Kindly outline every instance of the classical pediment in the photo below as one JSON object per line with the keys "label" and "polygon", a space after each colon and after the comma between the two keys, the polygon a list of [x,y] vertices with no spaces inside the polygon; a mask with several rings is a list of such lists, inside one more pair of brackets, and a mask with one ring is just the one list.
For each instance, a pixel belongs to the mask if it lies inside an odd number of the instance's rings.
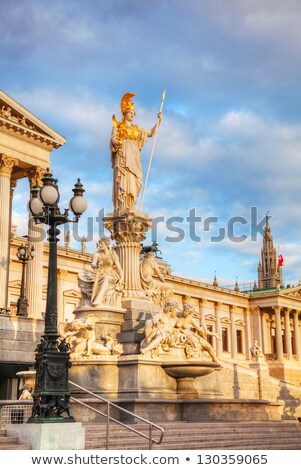
{"label": "classical pediment", "polygon": [[51,145],[56,148],[65,144],[66,139],[51,128],[4,92],[0,89],[0,129],[10,133],[12,132],[16,133],[21,137],[30,139]]}
{"label": "classical pediment", "polygon": [[283,296],[284,294],[285,296],[299,300],[301,300],[301,287],[298,287],[296,288],[286,292],[283,292]]}
{"label": "classical pediment", "polygon": [[69,297],[77,300],[81,298],[81,296],[80,292],[79,292],[74,289],[72,289],[64,291],[64,297]]}
{"label": "classical pediment", "polygon": [[209,314],[205,316],[205,320],[208,321],[215,322],[216,320],[215,316],[211,314]]}

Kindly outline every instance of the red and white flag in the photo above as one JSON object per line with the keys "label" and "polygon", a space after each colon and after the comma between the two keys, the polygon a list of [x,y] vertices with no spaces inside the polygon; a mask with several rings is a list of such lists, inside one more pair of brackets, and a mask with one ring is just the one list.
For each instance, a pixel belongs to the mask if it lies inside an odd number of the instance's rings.
{"label": "red and white flag", "polygon": [[281,266],[279,267],[283,266],[284,260],[282,254],[279,254],[278,257],[278,266]]}

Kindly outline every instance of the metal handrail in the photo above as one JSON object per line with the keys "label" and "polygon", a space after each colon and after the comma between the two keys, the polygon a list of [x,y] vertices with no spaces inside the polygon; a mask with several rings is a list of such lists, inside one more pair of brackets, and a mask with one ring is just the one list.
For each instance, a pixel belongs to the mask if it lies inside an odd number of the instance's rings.
{"label": "metal handrail", "polygon": [[[110,432],[110,423],[111,421],[124,427],[145,438],[149,440],[149,448],[151,451],[153,443],[157,444],[161,444],[164,434],[164,429],[152,422],[123,408],[116,404],[102,397],[69,380],[68,382],[72,385],[80,389],[86,393],[90,395],[107,404],[107,414],[106,414],[75,398],[71,396],[71,400],[82,405],[107,418],[106,423],[106,449],[109,450]],[[111,406],[145,423],[149,425],[149,435],[145,434],[122,422],[110,416],[110,408]],[[152,433],[153,427],[160,431],[160,435],[159,440],[153,439]]]}

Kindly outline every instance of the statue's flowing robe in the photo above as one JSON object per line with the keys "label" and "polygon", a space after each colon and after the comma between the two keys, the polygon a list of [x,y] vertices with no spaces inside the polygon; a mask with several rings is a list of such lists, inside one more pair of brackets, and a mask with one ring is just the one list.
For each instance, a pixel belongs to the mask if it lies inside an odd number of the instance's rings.
{"label": "statue's flowing robe", "polygon": [[129,127],[125,125],[122,121],[118,126],[113,128],[111,139],[111,161],[113,169],[113,186],[112,199],[115,209],[135,209],[135,205],[142,186],[142,181],[141,150],[147,139],[148,131],[137,126]]}

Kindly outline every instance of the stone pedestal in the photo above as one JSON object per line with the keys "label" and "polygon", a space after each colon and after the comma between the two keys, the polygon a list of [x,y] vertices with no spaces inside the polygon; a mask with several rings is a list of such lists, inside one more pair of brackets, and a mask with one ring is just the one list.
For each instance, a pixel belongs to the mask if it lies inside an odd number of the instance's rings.
{"label": "stone pedestal", "polygon": [[120,342],[119,337],[121,329],[121,325],[123,324],[125,315],[126,309],[107,306],[105,307],[92,307],[87,306],[78,308],[73,312],[76,319],[81,319],[86,320],[89,315],[93,315],[95,319],[95,329],[96,339],[100,339],[100,337],[109,334],[119,342]]}
{"label": "stone pedestal", "polygon": [[85,447],[85,429],[82,423],[45,423],[41,424],[35,423],[28,423],[24,424],[11,424],[6,426],[6,434],[10,437],[18,437],[20,444],[29,445],[31,450],[83,450]]}
{"label": "stone pedestal", "polygon": [[151,219],[144,213],[136,211],[132,212],[127,212],[109,215],[103,219],[105,228],[109,230],[111,234],[111,238],[116,242],[114,248],[118,256],[124,275],[125,291],[124,298],[129,299],[145,299],[146,295],[142,288],[140,278],[140,262],[139,257],[141,249],[141,242],[146,238],[145,234],[151,227]]}
{"label": "stone pedestal", "polygon": [[123,345],[124,354],[138,354],[140,351],[140,343],[144,336],[144,332],[145,320],[152,318],[152,315],[161,311],[161,307],[159,305],[155,305],[148,300],[123,300],[122,305],[126,311],[124,318],[124,322],[121,328],[121,332],[117,340]]}
{"label": "stone pedestal", "polygon": [[119,398],[130,398],[177,398],[176,390],[177,388],[177,384],[175,379],[167,375],[161,366],[163,362],[159,359],[151,359],[145,358],[141,355],[129,355],[119,357]]}
{"label": "stone pedestal", "polygon": [[263,400],[268,400],[271,398],[270,393],[271,395],[270,386],[270,381],[269,368],[267,364],[263,362],[259,362],[257,361],[254,363],[250,363],[250,368],[257,371],[258,378],[258,382],[259,398]]}
{"label": "stone pedestal", "polygon": [[[72,361],[72,366],[69,375],[71,381],[81,386],[94,393],[98,393],[105,398],[110,399],[114,399],[118,398],[118,358],[114,357],[115,358],[108,358],[101,360],[88,360]],[[71,395],[76,397],[78,393],[82,396],[83,392],[75,386],[69,385]],[[73,411],[72,399],[71,401]]]}

